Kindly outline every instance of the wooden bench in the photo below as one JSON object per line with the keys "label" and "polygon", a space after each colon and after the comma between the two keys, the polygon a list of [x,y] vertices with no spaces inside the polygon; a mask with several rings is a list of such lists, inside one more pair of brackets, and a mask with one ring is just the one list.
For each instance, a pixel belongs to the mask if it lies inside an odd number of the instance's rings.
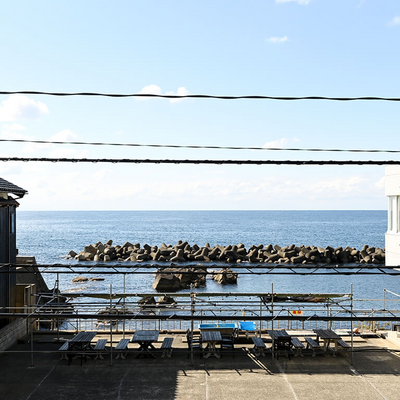
{"label": "wooden bench", "polygon": [[316,350],[321,350],[321,347],[319,343],[318,343],[313,339],[309,337],[306,337],[305,340],[307,343],[307,349],[309,349],[311,348],[313,352],[312,356],[315,357],[316,353]]}
{"label": "wooden bench", "polygon": [[340,345],[342,348],[347,349],[351,348],[351,345],[346,342],[342,339],[341,339],[337,341],[338,345]]}
{"label": "wooden bench", "polygon": [[69,349],[69,341],[67,341],[63,343],[63,344],[59,349],[60,353],[61,351],[62,353],[60,360],[68,360],[67,353]]}
{"label": "wooden bench", "polygon": [[165,358],[163,357],[171,358],[172,350],[173,350],[172,345],[174,338],[166,337],[165,337],[163,341],[161,346],[161,350],[163,350],[162,356],[160,357]]}
{"label": "wooden bench", "polygon": [[254,344],[254,352],[255,352],[257,356],[265,356],[264,350],[266,349],[266,346],[262,338],[258,337],[251,337],[252,340]]}
{"label": "wooden bench", "polygon": [[305,346],[304,345],[298,338],[294,337],[292,337],[291,340],[291,344],[296,351],[295,353],[295,357],[299,355],[302,356],[303,356],[302,351],[303,350]]}
{"label": "wooden bench", "polygon": [[347,352],[351,347],[351,345],[346,342],[342,339],[341,339],[337,341],[337,344],[343,349],[346,351],[346,355],[347,353]]}
{"label": "wooden bench", "polygon": [[104,358],[101,353],[101,352],[105,350],[106,342],[107,344],[107,339],[99,339],[93,349],[96,353],[95,359],[104,359]]}
{"label": "wooden bench", "polygon": [[130,341],[130,339],[121,339],[115,348],[115,349],[118,353],[116,357],[116,359],[120,358],[125,359],[126,356],[128,351],[128,345]]}

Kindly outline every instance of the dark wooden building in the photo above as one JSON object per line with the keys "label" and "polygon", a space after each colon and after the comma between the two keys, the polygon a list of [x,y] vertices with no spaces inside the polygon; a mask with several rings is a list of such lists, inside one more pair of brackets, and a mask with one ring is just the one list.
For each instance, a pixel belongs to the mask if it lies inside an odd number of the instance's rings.
{"label": "dark wooden building", "polygon": [[[27,193],[27,191],[1,178],[0,179],[0,264],[16,263],[17,250],[16,243],[16,209],[20,204],[15,200],[21,198]],[[0,269],[0,310],[5,307],[6,311],[10,307],[15,306],[16,280],[16,276],[14,268],[3,264]],[[8,321],[4,319],[0,319],[0,327],[4,326]]]}

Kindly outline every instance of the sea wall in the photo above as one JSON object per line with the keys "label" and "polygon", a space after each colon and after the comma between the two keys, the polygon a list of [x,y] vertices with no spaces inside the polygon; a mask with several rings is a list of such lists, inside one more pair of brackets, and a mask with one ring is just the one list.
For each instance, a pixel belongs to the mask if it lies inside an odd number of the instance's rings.
{"label": "sea wall", "polygon": [[27,327],[27,323],[25,319],[18,319],[3,327],[0,331],[0,351],[4,351],[16,343],[20,339],[25,336],[28,332]]}
{"label": "sea wall", "polygon": [[142,247],[139,243],[134,244],[127,242],[122,245],[116,245],[110,240],[105,243],[98,242],[93,245],[88,245],[79,253],[71,250],[66,258],[84,261],[106,262],[116,260],[122,262],[128,261],[135,262],[151,261],[176,263],[183,262],[196,262],[245,263],[313,264],[345,264],[352,263],[385,264],[385,249],[364,245],[361,250],[349,247],[339,247],[335,248],[328,246],[324,248],[320,247],[303,245],[297,246],[293,244],[282,247],[278,245],[251,245],[248,249],[243,244],[223,246],[218,245],[211,247],[208,243],[201,247],[196,244],[191,245],[186,241],[180,241],[175,245],[168,245],[164,243],[159,246],[151,246],[145,243]]}

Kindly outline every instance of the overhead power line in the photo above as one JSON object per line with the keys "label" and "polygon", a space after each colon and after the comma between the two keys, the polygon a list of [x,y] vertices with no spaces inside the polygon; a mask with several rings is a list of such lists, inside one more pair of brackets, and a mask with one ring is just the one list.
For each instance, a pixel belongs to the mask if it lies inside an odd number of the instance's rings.
{"label": "overhead power line", "polygon": [[338,97],[316,96],[273,96],[255,95],[233,96],[219,95],[197,94],[176,95],[172,94],[156,94],[134,93],[130,94],[114,93],[84,92],[55,92],[33,91],[23,90],[25,91],[0,91],[0,95],[24,94],[35,95],[60,96],[60,97],[73,96],[89,96],[114,97],[118,98],[135,97],[146,97],[161,98],[176,99],[193,98],[216,99],[227,100],[250,99],[294,101],[295,100],[320,100],[343,101],[357,101],[361,100],[370,101],[400,101],[400,98],[367,96],[359,97]]}
{"label": "overhead power line", "polygon": [[311,148],[293,148],[271,147],[257,147],[235,146],[222,146],[200,145],[183,145],[161,144],[150,144],[128,143],[98,142],[68,141],[33,140],[21,139],[0,139],[0,142],[30,143],[41,144],[73,145],[107,146],[134,147],[170,148],[175,148],[179,149],[183,148],[188,149],[208,149],[231,150],[241,150],[274,151],[288,151],[311,152],[343,152],[366,153],[400,153],[400,150],[369,149],[333,149]]}
{"label": "overhead power line", "polygon": [[121,163],[128,164],[203,164],[226,165],[400,165],[400,160],[368,160],[364,161],[360,160],[231,160],[227,160],[179,159],[109,159],[105,158],[101,159],[87,158],[56,158],[8,157],[1,157],[0,161],[6,162],[15,161],[29,162],[78,163],[112,163],[117,164]]}

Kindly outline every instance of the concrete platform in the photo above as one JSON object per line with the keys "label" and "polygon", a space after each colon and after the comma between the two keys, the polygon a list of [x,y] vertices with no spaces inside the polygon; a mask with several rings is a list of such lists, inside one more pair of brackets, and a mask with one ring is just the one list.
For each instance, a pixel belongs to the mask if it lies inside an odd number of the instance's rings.
{"label": "concrete platform", "polygon": [[[335,357],[322,355],[274,359],[269,355],[258,358],[250,351],[252,344],[238,344],[234,359],[230,352],[224,352],[222,358],[201,359],[197,353],[192,366],[187,354],[187,346],[182,335],[174,333],[174,350],[170,359],[161,357],[161,353],[155,358],[134,358],[134,350],[138,345],[130,344],[130,352],[126,359],[111,359],[108,352],[103,360],[88,359],[81,367],[80,360],[74,360],[69,367],[57,351],[61,344],[54,341],[54,337],[47,335],[34,335],[33,367],[29,339],[0,355],[0,399],[23,400],[63,399],[76,400],[83,398],[88,400],[113,399],[146,400],[159,399],[168,400],[227,399],[231,400],[286,399],[394,399],[399,399],[400,362],[400,347],[390,341],[379,338],[366,339],[355,343],[352,366],[349,355],[340,354]],[[115,344],[121,336],[113,334]],[[160,335],[158,348],[165,335]]]}

